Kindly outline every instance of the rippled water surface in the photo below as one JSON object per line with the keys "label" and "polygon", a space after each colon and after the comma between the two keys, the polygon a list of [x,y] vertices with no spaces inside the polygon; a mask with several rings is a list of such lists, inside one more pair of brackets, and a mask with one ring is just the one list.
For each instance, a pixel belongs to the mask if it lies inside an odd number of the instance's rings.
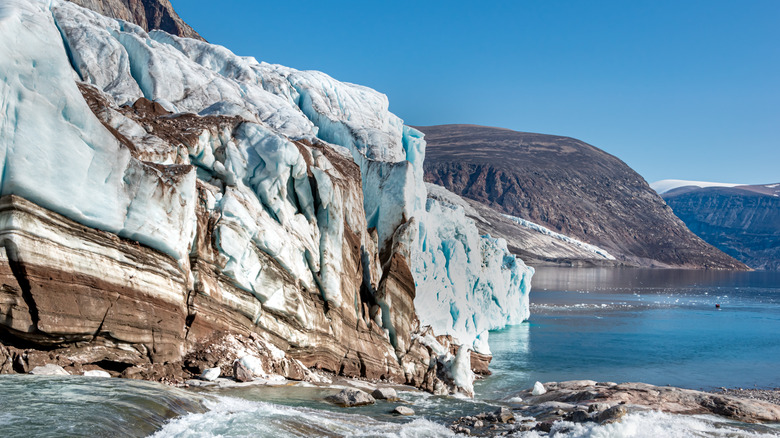
{"label": "rippled water surface", "polygon": [[516,387],[528,388],[535,381],[558,381],[584,378],[603,381],[640,381],[660,385],[667,384],[695,389],[712,389],[720,387],[780,388],[780,272],[719,272],[625,269],[578,269],[540,268],[534,277],[531,298],[531,318],[527,323],[491,333],[490,344],[495,357],[492,366],[495,376],[479,383],[478,389],[486,398],[497,398]]}

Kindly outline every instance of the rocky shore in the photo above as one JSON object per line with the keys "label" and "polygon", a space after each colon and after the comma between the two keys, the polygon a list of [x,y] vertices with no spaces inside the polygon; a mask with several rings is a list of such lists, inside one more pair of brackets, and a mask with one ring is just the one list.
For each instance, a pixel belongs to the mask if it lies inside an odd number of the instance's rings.
{"label": "rocky shore", "polygon": [[768,389],[754,389],[732,388],[727,388],[723,387],[715,391],[711,391],[715,394],[718,394],[743,398],[753,400],[758,400],[780,405],[780,388]]}
{"label": "rocky shore", "polygon": [[[643,383],[621,383],[578,380],[574,381],[537,383],[531,388],[508,395],[480,413],[453,413],[436,421],[446,421],[451,431],[459,435],[478,436],[503,436],[529,432],[544,436],[572,430],[580,425],[594,427],[622,422],[627,415],[655,411],[679,415],[710,415],[743,423],[780,423],[780,389],[725,389],[706,392],[667,386],[656,386]],[[406,395],[419,389],[382,380],[346,378],[326,371],[307,368],[295,360],[291,360],[257,337],[228,337],[210,348],[186,357],[178,375],[160,379],[149,379],[148,370],[136,372],[129,368],[120,373],[61,367],[55,363],[31,362],[27,365],[29,374],[48,375],[82,374],[86,376],[144,378],[187,388],[210,388],[218,390],[251,386],[306,386],[327,389],[321,401],[331,404],[336,409],[385,404],[387,414],[409,417],[427,414],[412,400],[405,400]]]}
{"label": "rocky shore", "polygon": [[668,386],[663,387],[640,383],[597,382],[588,380],[538,383],[532,388],[518,392],[505,400],[507,407],[471,416],[465,416],[455,419],[450,426],[451,431],[460,434],[479,436],[500,436],[530,431],[543,435],[555,430],[559,432],[564,429],[554,427],[555,422],[609,424],[621,422],[626,415],[639,412],[654,411],[683,415],[714,415],[746,423],[780,423],[780,390],[766,390],[722,389],[711,393]]}

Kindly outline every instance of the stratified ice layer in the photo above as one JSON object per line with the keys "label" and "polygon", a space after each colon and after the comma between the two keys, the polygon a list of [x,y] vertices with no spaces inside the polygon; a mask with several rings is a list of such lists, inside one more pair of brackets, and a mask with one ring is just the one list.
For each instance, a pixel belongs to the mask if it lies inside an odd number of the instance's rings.
{"label": "stratified ice layer", "polygon": [[[337,81],[323,73],[296,70],[235,55],[225,48],[156,31],[148,33],[131,23],[110,19],[61,0],[7,1],[0,5],[0,167],[0,193],[18,195],[88,226],[118,234],[164,252],[186,264],[194,240],[198,193],[208,200],[201,206],[219,218],[214,233],[224,272],[237,286],[254,294],[265,307],[296,316],[305,327],[307,318],[290,298],[295,286],[286,280],[267,276],[263,266],[269,256],[306,290],[317,291],[334,306],[341,303],[342,246],[345,227],[357,227],[356,211],[365,216],[367,228],[376,228],[380,253],[399,251],[409,260],[417,287],[415,305],[422,324],[432,326],[437,334],[453,334],[468,348],[487,353],[487,330],[521,322],[528,314],[528,292],[533,271],[508,252],[504,241],[481,236],[459,208],[427,199],[422,166],[425,154],[423,135],[389,112],[387,97],[369,88]],[[203,130],[194,141],[185,142],[178,153],[166,153],[165,143],[117,110],[144,97],[177,114],[185,113],[239,117],[234,125]],[[337,154],[350,156],[360,167],[363,197],[346,191],[338,183],[347,178],[319,151],[296,142],[324,141]],[[76,81],[95,87],[111,104],[103,120],[139,148],[140,160],[90,112]],[[392,318],[382,318],[388,333],[393,333]]]}

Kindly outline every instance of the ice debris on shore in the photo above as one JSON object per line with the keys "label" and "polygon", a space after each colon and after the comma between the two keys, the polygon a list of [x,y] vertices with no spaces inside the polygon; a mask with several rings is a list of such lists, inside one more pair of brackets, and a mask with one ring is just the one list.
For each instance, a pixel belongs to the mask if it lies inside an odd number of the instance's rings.
{"label": "ice debris on shore", "polygon": [[[380,250],[398,250],[409,260],[417,288],[415,304],[421,324],[431,326],[437,334],[452,334],[464,346],[462,357],[451,360],[451,371],[465,380],[466,349],[488,354],[487,332],[528,318],[528,295],[533,271],[508,251],[504,241],[481,235],[459,207],[427,199],[422,167],[425,154],[424,136],[390,112],[387,97],[366,87],[340,82],[320,72],[300,71],[235,55],[226,48],[157,31],[147,32],[134,24],[107,18],[62,0],[7,1],[0,11],[0,80],[5,118],[0,121],[1,195],[16,194],[90,227],[107,231],[167,253],[186,267],[195,236],[198,184],[215,189],[204,207],[222,217],[215,234],[224,263],[223,274],[278,313],[296,313],[285,303],[283,286],[267,283],[257,251],[271,257],[307,290],[319,290],[326,302],[341,304],[341,243],[345,225],[352,222],[333,179],[342,177],[323,154],[305,157],[293,141],[326,141],[338,153],[350,155],[360,168],[363,192],[363,211],[369,228],[376,228]],[[146,98],[178,116],[184,113],[240,117],[238,127],[204,131],[180,156],[158,154],[156,139],[142,126],[116,112],[105,115],[106,123],[142,148],[140,160],[116,139],[87,106],[77,83],[94,87],[117,107]],[[382,320],[387,333],[394,333],[390,317]],[[304,325],[307,315],[295,315]],[[38,178],[43,173],[58,178]]]}
{"label": "ice debris on shore", "polygon": [[534,385],[531,394],[535,396],[542,395],[546,393],[547,391],[542,383],[537,381]]}

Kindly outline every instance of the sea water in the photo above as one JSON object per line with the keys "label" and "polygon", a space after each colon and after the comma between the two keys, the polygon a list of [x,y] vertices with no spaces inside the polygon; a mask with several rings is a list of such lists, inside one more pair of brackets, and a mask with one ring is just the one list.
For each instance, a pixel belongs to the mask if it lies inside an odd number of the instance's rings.
{"label": "sea water", "polygon": [[752,272],[627,269],[581,269],[539,268],[533,279],[531,298],[531,316],[528,322],[490,333],[490,345],[495,357],[491,366],[495,376],[477,384],[477,390],[485,398],[497,398],[517,387],[529,387],[536,382],[584,379],[619,382],[637,382],[709,390],[721,387],[770,388],[780,387],[780,272]]}
{"label": "sea water", "polygon": [[[339,390],[303,384],[283,387],[247,387],[228,390],[183,390],[149,383],[124,380],[72,377],[0,376],[0,436],[120,436],[193,437],[287,436],[422,437],[452,436],[445,425],[457,417],[491,410],[535,382],[589,379],[604,381],[636,381],[706,390],[720,387],[773,388],[780,385],[780,273],[731,273],[626,269],[566,269],[538,268],[531,297],[532,313],[529,322],[491,333],[489,342],[493,351],[492,376],[476,382],[476,398],[439,397],[416,391],[401,391],[401,395],[418,414],[413,417],[396,417],[389,414],[394,404],[380,402],[372,406],[347,409],[338,408],[323,401],[324,397]],[[631,414],[620,423],[606,426],[557,424],[558,437],[731,437],[780,435],[779,425],[753,426],[707,416],[679,416],[653,412]],[[536,431],[516,436],[536,437]]]}

